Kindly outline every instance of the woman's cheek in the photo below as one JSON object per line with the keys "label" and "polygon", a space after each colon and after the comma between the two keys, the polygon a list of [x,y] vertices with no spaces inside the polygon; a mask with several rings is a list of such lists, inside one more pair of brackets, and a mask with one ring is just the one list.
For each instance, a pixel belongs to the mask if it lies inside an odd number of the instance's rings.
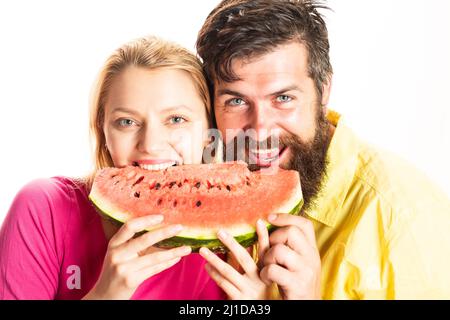
{"label": "woman's cheek", "polygon": [[201,163],[202,159],[204,145],[203,138],[203,130],[202,126],[189,126],[191,127],[181,128],[172,131],[170,135],[170,143],[175,150],[175,151],[183,160],[183,164],[197,164]]}
{"label": "woman's cheek", "polygon": [[109,152],[114,163],[115,167],[122,167],[128,165],[134,150],[135,143],[131,135],[124,134],[120,133],[111,133],[109,136],[109,142],[107,142]]}

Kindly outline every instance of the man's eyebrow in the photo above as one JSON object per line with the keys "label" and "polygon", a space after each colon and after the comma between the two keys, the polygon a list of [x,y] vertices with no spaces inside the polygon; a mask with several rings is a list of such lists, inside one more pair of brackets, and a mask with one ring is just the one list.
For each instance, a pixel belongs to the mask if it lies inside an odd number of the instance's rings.
{"label": "man's eyebrow", "polygon": [[291,91],[298,91],[303,92],[303,90],[297,85],[291,85],[268,95],[269,96],[275,96],[280,95],[286,92]]}
{"label": "man's eyebrow", "polygon": [[240,97],[244,97],[244,95],[243,94],[233,90],[227,89],[221,89],[217,91],[217,96],[228,95]]}
{"label": "man's eyebrow", "polygon": [[[268,96],[274,96],[282,94],[289,91],[298,91],[303,92],[303,90],[297,85],[291,85],[276,91],[267,95]],[[239,97],[241,98],[245,96],[245,95],[237,91],[232,90],[228,89],[221,89],[217,91],[217,96],[228,95]]]}

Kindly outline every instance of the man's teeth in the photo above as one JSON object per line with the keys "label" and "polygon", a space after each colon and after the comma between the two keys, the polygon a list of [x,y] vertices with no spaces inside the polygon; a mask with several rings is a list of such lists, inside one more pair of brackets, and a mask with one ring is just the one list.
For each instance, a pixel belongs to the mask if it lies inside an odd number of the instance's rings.
{"label": "man's teeth", "polygon": [[279,154],[279,149],[277,148],[273,148],[275,149],[264,149],[266,150],[258,149],[251,149],[250,151],[255,154],[260,154],[264,155],[269,154]]}
{"label": "man's teeth", "polygon": [[154,171],[162,170],[166,169],[175,165],[176,163],[174,160],[173,162],[169,162],[161,164],[157,164],[153,165],[149,164],[141,164],[139,165],[142,169]]}

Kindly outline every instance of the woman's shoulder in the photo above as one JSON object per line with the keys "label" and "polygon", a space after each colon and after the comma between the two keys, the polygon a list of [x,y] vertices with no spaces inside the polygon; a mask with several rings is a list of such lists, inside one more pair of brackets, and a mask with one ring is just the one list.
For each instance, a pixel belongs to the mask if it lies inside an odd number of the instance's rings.
{"label": "woman's shoulder", "polygon": [[56,215],[64,219],[68,219],[71,213],[75,210],[84,207],[88,204],[87,194],[87,190],[81,179],[77,179],[60,176],[55,177],[34,179],[23,186],[16,195],[12,203],[9,213],[11,215],[20,215],[22,219],[26,215],[30,215],[39,220],[50,218]]}
{"label": "woman's shoulder", "polygon": [[45,204],[45,203],[53,205],[70,205],[70,203],[74,201],[78,194],[86,196],[87,188],[83,185],[82,180],[60,176],[56,176],[49,178],[43,178],[35,179],[29,182],[22,187],[17,194],[15,200],[20,200],[20,202],[30,203],[31,202]]}

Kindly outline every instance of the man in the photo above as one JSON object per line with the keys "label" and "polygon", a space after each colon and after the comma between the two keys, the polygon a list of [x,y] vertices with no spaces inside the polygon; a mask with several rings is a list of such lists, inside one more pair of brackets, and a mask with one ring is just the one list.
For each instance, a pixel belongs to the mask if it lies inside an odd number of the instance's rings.
{"label": "man", "polygon": [[[286,0],[224,0],[216,7],[208,17],[198,36],[197,50],[204,63],[214,97],[215,120],[227,146],[236,146],[239,130],[255,132],[239,150],[255,169],[266,168],[278,163],[281,168],[299,170],[305,203],[301,217],[280,214],[270,223],[282,227],[271,235],[260,265],[259,275],[264,283],[276,283],[284,299],[395,299],[450,298],[450,202],[445,194],[439,190],[420,173],[393,155],[378,150],[358,139],[335,112],[327,109],[333,72],[329,57],[329,45],[326,25],[319,10],[325,8],[316,1]],[[236,275],[227,276],[228,269],[215,262],[211,274],[219,284],[226,284],[230,291],[237,289],[239,280]],[[254,272],[243,253],[236,250],[237,259],[245,264],[250,273]],[[278,144],[272,145],[277,138]]]}

